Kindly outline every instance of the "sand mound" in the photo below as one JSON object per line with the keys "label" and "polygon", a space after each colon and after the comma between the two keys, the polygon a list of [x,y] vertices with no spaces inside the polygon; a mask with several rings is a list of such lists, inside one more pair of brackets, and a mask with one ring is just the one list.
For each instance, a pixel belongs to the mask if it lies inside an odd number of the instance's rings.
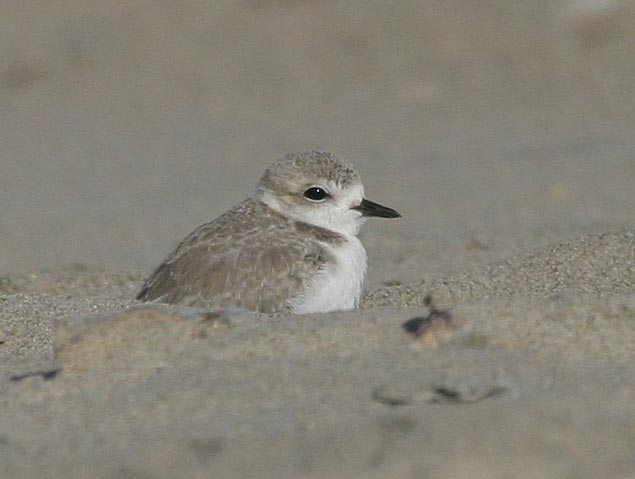
{"label": "sand mound", "polygon": [[[208,477],[210,473],[227,477],[342,477],[386,477],[426,471],[427,477],[485,477],[513,475],[511,464],[521,465],[527,477],[617,477],[634,466],[631,446],[635,422],[631,401],[635,353],[634,235],[632,229],[566,241],[498,264],[456,273],[447,278],[370,292],[361,311],[309,316],[260,316],[238,311],[213,312],[175,306],[142,305],[130,299],[142,276],[89,271],[3,277],[4,293],[0,298],[4,379],[0,383],[3,420],[0,424],[4,447],[3,477],[108,477]],[[439,341],[431,341],[425,327],[432,311],[421,303],[432,287],[434,300],[448,308]],[[597,439],[613,446],[597,454]],[[425,326],[414,331],[412,320]]]}

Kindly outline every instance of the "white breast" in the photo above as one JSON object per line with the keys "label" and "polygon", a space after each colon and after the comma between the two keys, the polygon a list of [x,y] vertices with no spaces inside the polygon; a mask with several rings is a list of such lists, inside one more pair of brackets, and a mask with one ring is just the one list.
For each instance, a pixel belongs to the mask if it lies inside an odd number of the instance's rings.
{"label": "white breast", "polygon": [[363,245],[359,239],[353,235],[347,236],[347,241],[337,246],[323,244],[333,256],[334,260],[327,263],[324,268],[313,281],[308,290],[298,297],[291,300],[289,304],[295,313],[303,314],[355,309],[359,303],[363,289],[363,283],[367,265],[367,256]]}

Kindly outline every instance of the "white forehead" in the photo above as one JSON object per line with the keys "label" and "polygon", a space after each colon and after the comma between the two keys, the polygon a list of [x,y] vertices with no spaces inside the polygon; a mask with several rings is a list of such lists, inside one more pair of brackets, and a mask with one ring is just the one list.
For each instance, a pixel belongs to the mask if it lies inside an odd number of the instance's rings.
{"label": "white forehead", "polygon": [[355,200],[363,198],[364,194],[364,188],[361,182],[343,185],[341,185],[331,180],[324,182],[324,187],[328,190],[331,195],[337,198],[339,197],[342,198]]}

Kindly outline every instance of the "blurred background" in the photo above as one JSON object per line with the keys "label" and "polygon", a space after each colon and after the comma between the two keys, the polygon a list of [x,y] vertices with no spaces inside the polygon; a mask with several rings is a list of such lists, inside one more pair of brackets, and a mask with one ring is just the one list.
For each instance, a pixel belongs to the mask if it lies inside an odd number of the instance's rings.
{"label": "blurred background", "polygon": [[627,0],[442,0],[358,1],[310,0],[163,1],[83,0],[41,1],[3,0],[0,18],[0,273],[48,269],[73,264],[120,270],[147,270],[155,266],[184,235],[248,196],[265,166],[286,153],[309,148],[325,149],[351,159],[361,172],[369,198],[402,211],[403,221],[370,221],[362,235],[370,254],[371,286],[444,274],[447,270],[496,259],[566,237],[632,225],[635,202],[635,2]]}

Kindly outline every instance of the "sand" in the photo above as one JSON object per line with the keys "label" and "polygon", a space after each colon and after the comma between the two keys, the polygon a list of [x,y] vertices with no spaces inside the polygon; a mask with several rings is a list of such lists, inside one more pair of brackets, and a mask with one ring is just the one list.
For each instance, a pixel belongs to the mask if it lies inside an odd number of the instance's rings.
{"label": "sand", "polygon": [[[0,21],[0,165],[0,477],[130,478],[214,477],[305,478],[562,478],[635,478],[635,187],[635,58],[630,47],[635,37],[635,4],[628,1],[596,2],[395,2],[259,1],[167,4],[108,1],[32,5],[9,0]],[[237,310],[216,311],[139,303],[133,299],[147,274],[185,234],[248,195],[263,167],[286,152],[320,147],[351,158],[361,172],[369,198],[401,211],[401,221],[369,221],[361,236],[369,253],[367,292],[360,310],[328,314],[265,316]]]}

